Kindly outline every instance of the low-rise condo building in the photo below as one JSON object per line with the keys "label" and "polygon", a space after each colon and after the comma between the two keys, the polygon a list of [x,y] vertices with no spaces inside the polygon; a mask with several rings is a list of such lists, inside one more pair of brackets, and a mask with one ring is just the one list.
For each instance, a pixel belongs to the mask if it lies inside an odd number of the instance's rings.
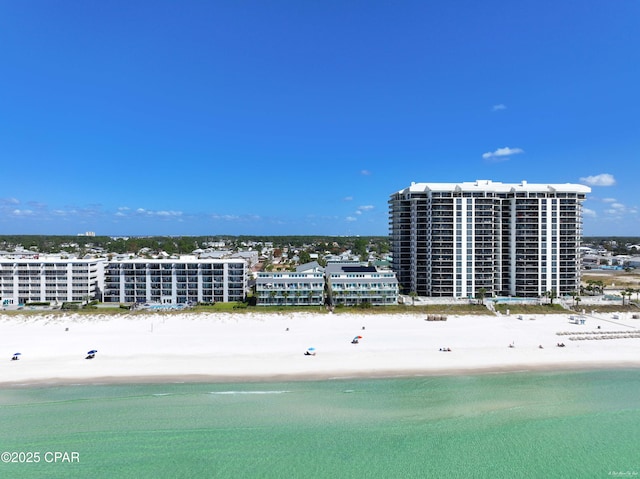
{"label": "low-rise condo building", "polygon": [[246,261],[242,259],[220,259],[202,260],[192,257],[185,259],[173,259],[159,260],[135,259],[109,262],[105,268],[105,279],[104,302],[176,304],[230,302],[244,301],[246,296],[248,270]]}
{"label": "low-rise condo building", "polygon": [[103,285],[105,259],[74,259],[48,258],[42,255],[35,255],[31,258],[14,259],[6,257],[0,258],[0,298],[3,306],[16,306],[31,303],[44,303],[57,304],[65,302],[81,302],[90,300],[100,296]]}
{"label": "low-rise condo building", "polygon": [[322,306],[324,302],[324,269],[315,262],[299,265],[294,272],[258,272],[256,280],[256,298],[258,306],[281,305],[311,306],[316,305]]}
{"label": "low-rise condo building", "polygon": [[361,305],[365,303],[376,306],[397,304],[399,290],[395,272],[388,270],[379,270],[373,266],[349,263],[328,263],[325,272],[327,284],[328,304],[333,306],[340,305],[348,306]]}
{"label": "low-rise condo building", "polygon": [[339,305],[352,306],[366,303],[374,306],[398,304],[398,284],[394,272],[389,270],[380,270],[373,266],[367,266],[357,262],[329,262],[325,268],[321,268],[315,261],[298,267],[295,272],[259,272],[256,281],[257,305],[323,305],[334,306]]}

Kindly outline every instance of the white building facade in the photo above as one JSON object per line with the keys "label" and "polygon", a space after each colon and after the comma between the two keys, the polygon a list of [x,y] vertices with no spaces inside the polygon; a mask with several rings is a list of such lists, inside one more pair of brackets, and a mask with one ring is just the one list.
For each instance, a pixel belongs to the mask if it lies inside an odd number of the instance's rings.
{"label": "white building facade", "polygon": [[350,263],[328,263],[326,269],[326,276],[328,296],[328,303],[333,306],[337,305],[352,306],[366,304],[374,306],[380,306],[397,304],[399,291],[398,281],[394,272],[387,270],[378,270],[376,267]]}
{"label": "white building facade", "polygon": [[413,292],[421,296],[444,297],[473,297],[477,295],[533,297],[544,295],[549,290],[559,295],[570,294],[580,288],[580,244],[582,233],[582,204],[591,188],[575,184],[505,184],[488,180],[479,180],[475,182],[451,183],[416,183],[391,195],[389,202],[390,236],[393,256],[392,267],[405,294]]}
{"label": "white building facade", "polygon": [[109,262],[105,268],[104,302],[177,304],[198,303],[234,302],[244,301],[247,293],[248,275],[247,262],[242,259],[218,259],[204,260],[191,257],[186,259],[175,259],[158,260],[136,259]]}
{"label": "white building facade", "polygon": [[322,306],[324,302],[324,269],[314,262],[298,266],[295,272],[258,272],[256,280],[256,298],[258,306],[286,305],[291,306]]}
{"label": "white building facade", "polygon": [[75,259],[47,258],[35,257],[31,259],[20,259],[0,258],[0,293],[2,306],[17,306],[32,303],[42,303],[46,302],[53,304],[68,302],[85,302],[99,296],[103,285],[105,259]]}

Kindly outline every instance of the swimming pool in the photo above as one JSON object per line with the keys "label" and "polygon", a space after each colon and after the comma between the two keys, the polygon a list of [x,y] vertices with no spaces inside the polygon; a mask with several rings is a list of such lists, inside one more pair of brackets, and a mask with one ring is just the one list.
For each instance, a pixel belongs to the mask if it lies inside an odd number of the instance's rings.
{"label": "swimming pool", "polygon": [[523,304],[538,303],[539,299],[537,298],[531,298],[509,297],[498,297],[494,298],[490,298],[489,300],[494,301],[495,304],[502,304],[506,303],[517,304]]}
{"label": "swimming pool", "polygon": [[161,310],[159,311],[168,310],[181,310],[186,309],[187,305],[183,304],[145,304],[141,306],[141,309],[147,309],[156,311]]}

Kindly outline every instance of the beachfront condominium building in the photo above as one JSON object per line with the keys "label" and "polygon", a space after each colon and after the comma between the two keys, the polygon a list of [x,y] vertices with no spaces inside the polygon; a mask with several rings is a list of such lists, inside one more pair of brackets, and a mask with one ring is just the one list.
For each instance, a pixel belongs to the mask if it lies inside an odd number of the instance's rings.
{"label": "beachfront condominium building", "polygon": [[160,260],[134,259],[108,262],[105,268],[105,279],[104,302],[176,304],[230,302],[244,301],[246,296],[248,271],[247,262],[243,259],[213,259],[205,260],[189,257],[190,258]]}
{"label": "beachfront condominium building", "polygon": [[299,266],[295,272],[259,272],[256,281],[256,292],[258,306],[279,305],[323,306],[326,302],[329,306],[344,305],[354,306],[366,303],[373,306],[389,305],[396,304],[398,299],[398,284],[394,272],[380,269],[357,262],[329,262],[325,268],[320,267],[316,261]]}
{"label": "beachfront condominium building", "polygon": [[18,306],[33,303],[41,303],[60,304],[66,302],[81,302],[90,300],[99,296],[102,287],[105,259],[66,259],[58,257],[48,258],[42,255],[32,255],[27,258],[18,258],[8,254],[0,260],[0,294],[3,307]]}
{"label": "beachfront condominium building", "polygon": [[326,265],[327,297],[328,305],[335,306],[339,305],[346,306],[352,306],[366,304],[374,306],[381,306],[397,304],[398,300],[398,283],[395,272],[388,270],[382,270],[375,267],[362,264],[331,262]]}
{"label": "beachfront condominium building", "polygon": [[293,306],[322,306],[324,302],[324,293],[325,287],[324,270],[316,261],[298,266],[295,271],[261,272],[257,273],[256,284],[256,300],[258,306],[288,305]]}
{"label": "beachfront condominium building", "polygon": [[479,180],[474,182],[448,183],[416,183],[391,195],[389,201],[390,240],[393,258],[392,265],[404,294],[414,293],[420,296],[461,298],[487,296],[539,297],[551,292],[560,295],[570,294],[580,288],[580,263],[579,250],[582,232],[582,204],[591,188],[575,184],[505,184],[488,180]]}

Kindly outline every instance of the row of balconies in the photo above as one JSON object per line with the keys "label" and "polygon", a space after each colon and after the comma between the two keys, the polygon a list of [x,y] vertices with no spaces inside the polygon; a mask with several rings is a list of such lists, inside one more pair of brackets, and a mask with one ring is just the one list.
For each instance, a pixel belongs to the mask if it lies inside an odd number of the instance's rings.
{"label": "row of balconies", "polygon": [[[106,266],[108,270],[118,271],[121,270],[127,272],[138,271],[142,272],[151,271],[193,271],[195,272],[199,270],[218,270],[222,271],[224,268],[224,264],[205,264],[201,263],[195,264],[173,264],[175,263],[165,264],[148,263],[142,264],[118,263],[111,263]],[[244,269],[244,265],[240,263],[228,263],[227,268],[233,268]]]}

